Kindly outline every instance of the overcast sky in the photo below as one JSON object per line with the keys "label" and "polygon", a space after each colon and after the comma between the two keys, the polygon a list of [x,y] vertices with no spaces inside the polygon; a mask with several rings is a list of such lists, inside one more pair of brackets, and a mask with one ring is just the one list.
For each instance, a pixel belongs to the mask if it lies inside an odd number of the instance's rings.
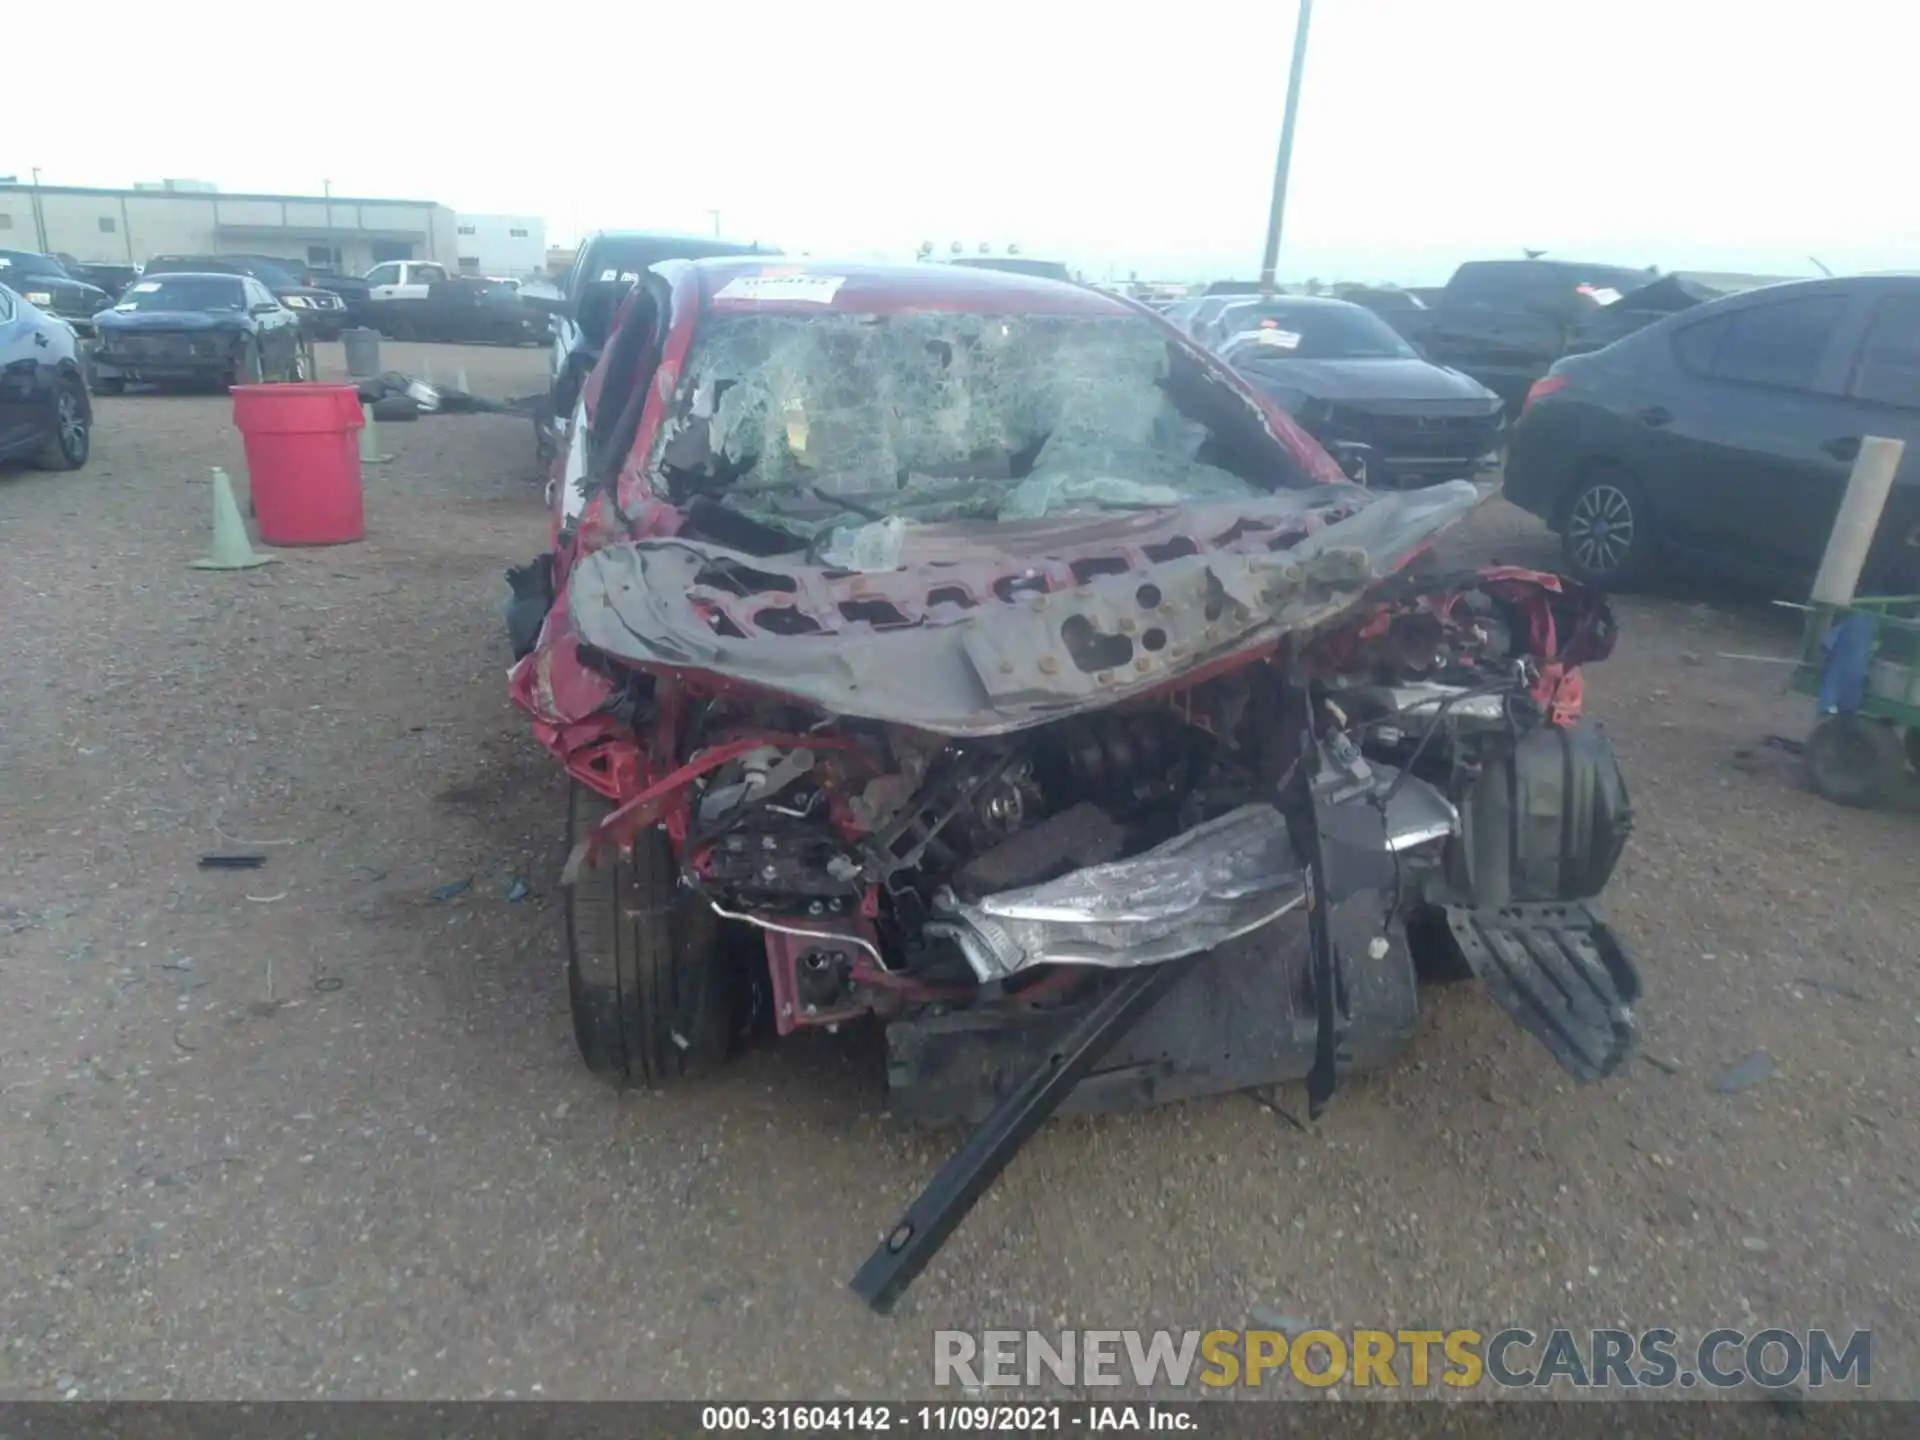
{"label": "overcast sky", "polygon": [[[712,5],[572,0],[540,7],[191,5],[90,49],[74,100],[0,136],[0,173],[38,166],[46,183],[116,186],[168,176],[208,179],[225,189],[425,197],[468,211],[543,214],[556,241],[602,226],[710,229],[813,253],[908,256],[920,241],[982,243],[1066,258],[1096,277],[1250,275],[1258,266],[1296,12],[1292,1],[1189,0],[1144,6],[965,0],[941,4],[728,0]],[[1308,52],[1281,277],[1441,279],[1459,259],[1535,248],[1592,261],[1806,274],[1814,253],[1836,270],[1912,267],[1920,250],[1920,186],[1911,181],[1920,14],[1907,0],[1840,0],[1774,5],[1705,0],[1318,0]]]}

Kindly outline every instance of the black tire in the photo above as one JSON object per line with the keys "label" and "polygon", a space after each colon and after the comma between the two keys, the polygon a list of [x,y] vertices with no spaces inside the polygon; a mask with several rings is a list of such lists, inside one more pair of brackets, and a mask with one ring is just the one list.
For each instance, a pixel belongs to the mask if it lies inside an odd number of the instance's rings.
{"label": "black tire", "polygon": [[[680,890],[670,845],[664,833],[655,827],[639,836],[630,858],[604,852],[598,867],[582,870],[570,890],[567,907],[568,989],[577,1046],[590,1071],[613,1084],[658,1087],[713,1069],[725,1059],[732,1030],[731,988],[721,954],[718,919],[704,901]],[[613,809],[609,801],[576,783],[569,798],[569,845],[575,845]]]}
{"label": "black tire", "polygon": [[54,399],[55,427],[36,457],[36,462],[41,469],[60,471],[78,470],[85,465],[90,454],[91,417],[84,388],[78,380],[64,377],[57,381]]}
{"label": "black tire", "polygon": [[1426,907],[1413,912],[1406,920],[1405,933],[1418,982],[1431,985],[1464,983],[1474,978],[1474,972],[1448,926],[1444,912],[1436,908]]}
{"label": "black tire", "polygon": [[371,404],[373,417],[379,422],[412,422],[418,420],[421,412],[417,403],[408,396],[389,394]]}
{"label": "black tire", "polygon": [[1652,511],[1637,480],[1623,468],[1609,464],[1590,467],[1583,472],[1567,495],[1559,516],[1563,557],[1571,576],[1608,591],[1630,588],[1645,576],[1657,553],[1659,543]]}
{"label": "black tire", "polygon": [[1893,797],[1908,778],[1908,749],[1900,731],[1890,724],[1856,715],[1836,714],[1822,718],[1809,738],[1804,752],[1814,790],[1833,803],[1859,808],[1872,808]]}

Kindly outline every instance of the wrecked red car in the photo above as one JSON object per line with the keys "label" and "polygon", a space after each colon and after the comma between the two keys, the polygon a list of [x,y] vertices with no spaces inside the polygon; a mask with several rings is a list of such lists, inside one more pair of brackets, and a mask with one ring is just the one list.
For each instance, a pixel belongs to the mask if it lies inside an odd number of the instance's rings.
{"label": "wrecked red car", "polygon": [[580,1051],[591,1068],[617,1081],[663,1083],[715,1064],[757,1020],[780,1032],[870,1020],[885,1027],[891,1110],[908,1119],[979,1126],[854,1281],[876,1307],[889,1306],[1032,1129],[1057,1109],[1111,1109],[1304,1078],[1316,1115],[1345,1073],[1389,1061],[1414,1031],[1420,981],[1473,977],[1582,1081],[1611,1075],[1631,1053],[1638,973],[1590,902],[1606,884],[1630,830],[1628,794],[1602,731],[1581,717],[1581,666],[1611,652],[1613,624],[1603,597],[1564,579],[1511,568],[1449,574],[1427,552],[1480,498],[1468,482],[1379,495],[1357,485],[1278,408],[1144,307],[1087,288],[958,266],[866,267],[731,258],[664,264],[642,277],[567,424],[551,482],[553,551],[510,573],[511,694],[571,778],[567,972]]}

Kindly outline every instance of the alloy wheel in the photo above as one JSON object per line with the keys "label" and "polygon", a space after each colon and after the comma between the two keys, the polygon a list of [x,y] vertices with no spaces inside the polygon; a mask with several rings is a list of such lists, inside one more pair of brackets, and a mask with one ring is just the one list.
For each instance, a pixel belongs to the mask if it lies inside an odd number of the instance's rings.
{"label": "alloy wheel", "polygon": [[1636,535],[1636,520],[1631,502],[1623,491],[1612,484],[1599,482],[1591,485],[1581,493],[1568,515],[1566,541],[1570,554],[1583,569],[1594,574],[1606,574],[1622,568],[1630,555]]}
{"label": "alloy wheel", "polygon": [[85,457],[87,449],[87,423],[78,400],[70,390],[62,387],[56,403],[58,442],[62,452],[71,463],[78,465]]}

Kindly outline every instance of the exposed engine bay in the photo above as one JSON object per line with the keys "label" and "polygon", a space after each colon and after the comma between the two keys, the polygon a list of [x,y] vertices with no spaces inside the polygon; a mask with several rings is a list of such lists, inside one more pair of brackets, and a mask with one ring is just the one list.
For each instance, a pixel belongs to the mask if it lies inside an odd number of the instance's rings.
{"label": "exposed engine bay", "polygon": [[[631,745],[598,732],[583,746],[616,752],[585,774],[622,805],[576,846],[569,872],[594,861],[596,847],[658,824],[671,839],[681,888],[726,921],[763,932],[769,976],[756,995],[780,1033],[875,1015],[898,1024],[892,1080],[903,1093],[929,1077],[929,1040],[914,1024],[980,1010],[1045,1016],[1098,986],[1097,972],[1159,963],[1239,941],[1306,902],[1303,862],[1272,799],[1299,762],[1302,725],[1286,723],[1286,689],[1301,686],[1336,747],[1343,795],[1331,810],[1354,845],[1388,858],[1371,946],[1404,954],[1406,1001],[1390,1007],[1394,1033],[1410,1028],[1414,973],[1459,974],[1477,941],[1445,923],[1447,909],[1578,904],[1605,886],[1630,825],[1623,783],[1603,740],[1581,717],[1578,666],[1611,650],[1612,623],[1603,598],[1547,575],[1501,572],[1395,577],[1375,589],[1364,615],[1234,660],[1192,683],[1003,734],[953,737],[870,719],[828,716],[779,696],[607,662],[583,667],[605,686],[587,729],[652,740],[645,785],[620,774],[642,760]],[[895,1097],[902,1114],[932,1120],[983,1114],[1000,1086],[990,1066],[964,1094],[943,1083]],[[1624,1058],[1627,1024],[1609,1014],[1594,1035],[1548,1041],[1576,1074],[1608,1073]],[[1130,1074],[1128,1103],[1208,1089],[1205,1063],[1183,1072],[1172,1050],[1157,1074]],[[556,749],[581,741],[552,731]]]}

